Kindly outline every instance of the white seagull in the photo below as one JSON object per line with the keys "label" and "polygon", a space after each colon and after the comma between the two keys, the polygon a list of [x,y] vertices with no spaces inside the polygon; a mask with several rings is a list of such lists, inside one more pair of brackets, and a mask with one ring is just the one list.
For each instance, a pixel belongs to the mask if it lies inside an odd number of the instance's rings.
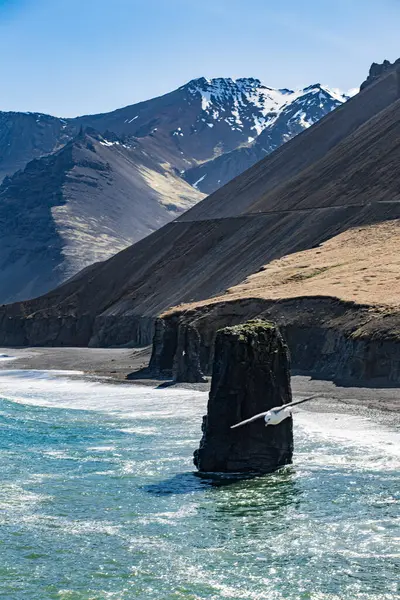
{"label": "white seagull", "polygon": [[319,396],[312,396],[286,404],[281,406],[275,407],[267,411],[258,414],[246,420],[240,422],[230,427],[233,429],[246,425],[259,419],[264,418],[265,422],[265,426],[272,425],[276,425],[280,423],[284,420],[292,415],[292,408],[297,405],[317,398]]}

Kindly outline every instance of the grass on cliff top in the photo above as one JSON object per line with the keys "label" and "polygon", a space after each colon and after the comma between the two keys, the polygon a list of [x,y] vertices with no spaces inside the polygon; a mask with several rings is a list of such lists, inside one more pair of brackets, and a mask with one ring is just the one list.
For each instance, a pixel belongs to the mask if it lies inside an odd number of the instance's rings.
{"label": "grass on cliff top", "polygon": [[232,334],[238,336],[245,336],[245,334],[254,334],[259,333],[263,330],[269,330],[276,329],[276,325],[272,322],[260,319],[254,319],[248,321],[244,323],[233,326],[226,327],[219,330],[218,329],[218,333],[223,333]]}

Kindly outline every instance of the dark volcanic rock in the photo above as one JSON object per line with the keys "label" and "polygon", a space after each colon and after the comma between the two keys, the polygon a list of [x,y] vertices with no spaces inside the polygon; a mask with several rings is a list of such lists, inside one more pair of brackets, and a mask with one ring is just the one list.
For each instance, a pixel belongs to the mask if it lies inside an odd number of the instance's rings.
{"label": "dark volcanic rock", "polygon": [[149,371],[154,377],[171,376],[172,374],[173,363],[177,345],[178,331],[178,327],[174,320],[167,321],[167,320],[160,318],[156,320],[154,331],[152,355],[149,364]]}
{"label": "dark volcanic rock", "polygon": [[258,472],[262,473],[274,471],[279,467],[291,463],[293,450],[292,419],[287,419],[277,426],[265,427],[262,419],[242,428],[231,430],[230,426],[256,414],[291,401],[289,352],[277,328],[271,323],[264,321],[251,321],[245,324],[220,330],[216,337],[212,384],[209,398],[207,415],[203,420],[203,435],[199,448],[194,455],[194,463],[201,472]]}
{"label": "dark volcanic rock", "polygon": [[[339,384],[359,385],[361,381],[377,385],[398,385],[400,381],[400,337],[399,333],[400,311],[394,310],[392,314],[377,312],[369,305],[361,306],[355,303],[322,296],[286,298],[279,300],[249,298],[221,301],[213,304],[175,311],[164,316],[164,329],[169,332],[170,338],[174,335],[173,331],[185,324],[194,326],[200,335],[200,366],[205,375],[212,375],[215,339],[218,331],[226,326],[239,325],[251,319],[261,319],[274,322],[281,332],[290,350],[292,370],[320,378],[332,379]],[[163,346],[162,340],[154,338],[154,343],[162,344],[152,350],[155,355]]]}
{"label": "dark volcanic rock", "polygon": [[200,335],[195,326],[175,319],[165,319],[161,318],[156,321],[154,332],[152,353],[149,365],[149,371],[153,377],[173,377],[174,382],[180,382],[197,383],[206,381],[203,374],[200,364],[200,358],[201,342]]}
{"label": "dark volcanic rock", "polygon": [[177,343],[177,347],[174,359],[173,372],[173,377],[174,381],[179,382],[197,383],[206,381],[200,367],[200,336],[197,330],[194,326],[185,324],[179,327]]}

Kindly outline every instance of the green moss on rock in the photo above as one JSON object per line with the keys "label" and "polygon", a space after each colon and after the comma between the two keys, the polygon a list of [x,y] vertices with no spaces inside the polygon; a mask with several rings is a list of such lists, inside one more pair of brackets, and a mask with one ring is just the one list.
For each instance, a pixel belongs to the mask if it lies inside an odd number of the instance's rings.
{"label": "green moss on rock", "polygon": [[261,333],[263,330],[268,331],[266,330],[276,329],[276,325],[272,322],[260,319],[254,319],[238,325],[226,327],[222,329],[218,330],[218,333],[230,334],[238,336],[242,336],[253,335],[257,333]]}

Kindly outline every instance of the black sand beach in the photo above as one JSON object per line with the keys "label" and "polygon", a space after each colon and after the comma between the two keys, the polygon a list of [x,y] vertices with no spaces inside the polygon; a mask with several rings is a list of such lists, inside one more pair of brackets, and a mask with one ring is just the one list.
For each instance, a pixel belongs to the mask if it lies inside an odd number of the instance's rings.
{"label": "black sand beach", "polygon": [[[146,367],[150,357],[151,347],[141,349],[77,348],[0,348],[0,354],[16,357],[11,361],[0,361],[0,369],[57,370],[80,371],[87,377],[127,385],[149,385],[155,387],[168,385],[173,382],[157,379],[140,378],[140,374],[129,380],[128,377]],[[384,387],[381,383],[378,387],[366,386],[338,385],[331,381],[320,380],[300,375],[293,375],[292,380],[293,395],[301,397],[315,394],[319,398],[302,406],[301,410],[316,412],[329,412],[363,415],[393,425],[400,425],[400,389],[395,387]],[[203,384],[173,384],[177,387],[182,387],[205,391],[209,390],[209,383]]]}

